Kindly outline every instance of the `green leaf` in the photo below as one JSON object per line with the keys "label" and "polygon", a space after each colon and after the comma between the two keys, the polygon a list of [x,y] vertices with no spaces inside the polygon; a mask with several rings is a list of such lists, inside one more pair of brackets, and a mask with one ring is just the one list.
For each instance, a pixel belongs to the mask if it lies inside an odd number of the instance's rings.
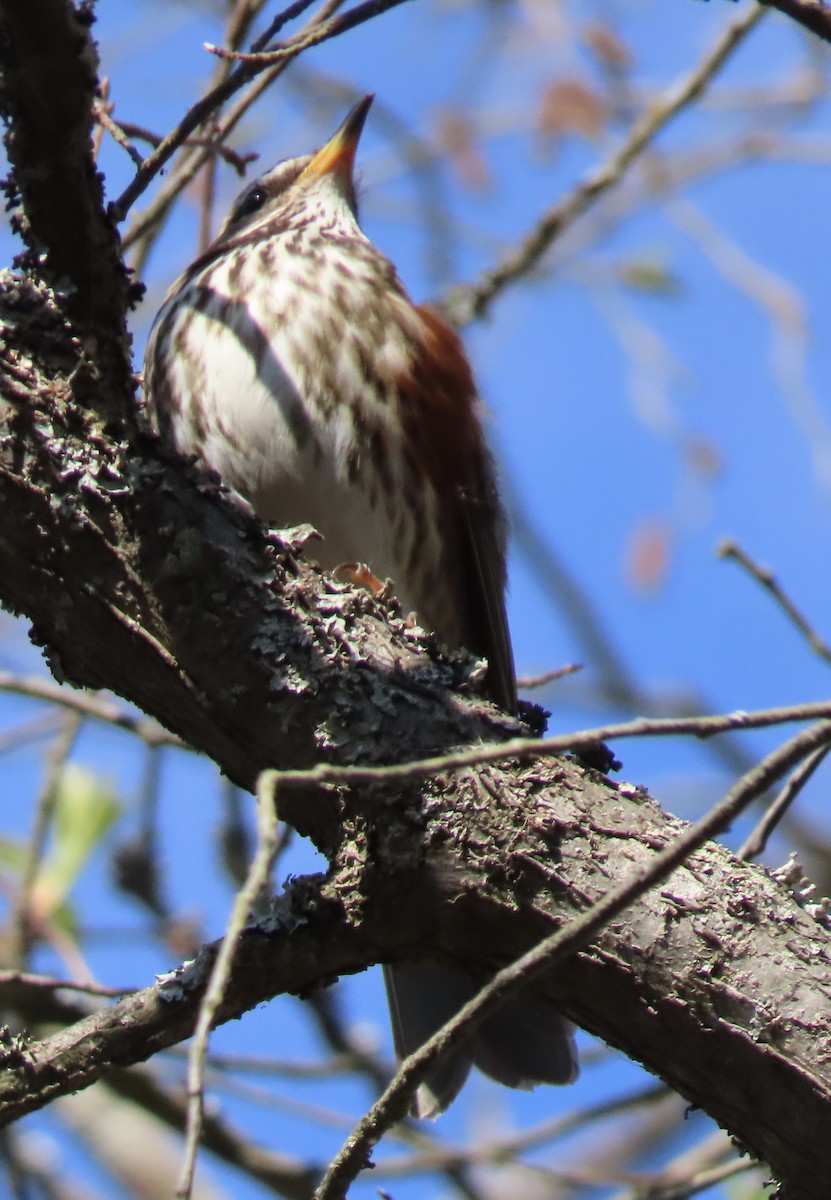
{"label": "green leaf", "polygon": [[51,902],[49,908],[53,910],[66,899],[89,858],[118,818],[121,808],[113,781],[77,764],[68,764],[62,772],[57,788],[51,840],[38,877],[38,891],[48,895]]}

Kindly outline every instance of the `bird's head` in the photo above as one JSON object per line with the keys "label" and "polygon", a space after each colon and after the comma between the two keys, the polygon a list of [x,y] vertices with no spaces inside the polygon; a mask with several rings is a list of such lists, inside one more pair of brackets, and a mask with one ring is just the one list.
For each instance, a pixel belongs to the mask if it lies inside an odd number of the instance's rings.
{"label": "bird's head", "polygon": [[215,242],[236,244],[252,237],[270,237],[277,231],[312,222],[349,232],[357,226],[357,205],[354,180],[354,167],[356,152],[365,121],[374,96],[370,93],[355,105],[330,140],[314,154],[285,160],[253,182],[239,195]]}

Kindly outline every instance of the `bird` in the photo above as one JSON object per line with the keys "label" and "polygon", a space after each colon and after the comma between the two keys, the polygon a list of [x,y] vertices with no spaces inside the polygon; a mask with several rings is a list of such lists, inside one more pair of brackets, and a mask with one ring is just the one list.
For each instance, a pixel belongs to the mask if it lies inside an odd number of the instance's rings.
{"label": "bird", "polygon": [[[359,223],[354,169],[358,145],[373,98],[371,93],[356,103],[330,140],[314,153],[281,161],[242,191],[214,240],[171,286],[152,327],[145,358],[145,409],[153,430],[179,452],[219,475],[223,483],[273,529],[309,524],[323,537],[315,556],[324,570],[335,571],[344,564],[366,564],[373,580],[391,580],[400,605],[443,643],[486,659],[485,690],[508,713],[517,710],[516,682],[505,606],[507,529],[472,369],[459,336],[435,309],[412,302],[391,260],[366,237]],[[436,1063],[412,1103],[415,1116],[435,1117],[460,1091],[472,1065],[510,1088],[569,1083],[578,1071],[571,1027],[547,1001],[522,994],[481,1025],[468,1043]],[[402,1060],[450,1018],[481,984],[458,968],[430,962],[403,962],[384,967],[395,1051]]]}

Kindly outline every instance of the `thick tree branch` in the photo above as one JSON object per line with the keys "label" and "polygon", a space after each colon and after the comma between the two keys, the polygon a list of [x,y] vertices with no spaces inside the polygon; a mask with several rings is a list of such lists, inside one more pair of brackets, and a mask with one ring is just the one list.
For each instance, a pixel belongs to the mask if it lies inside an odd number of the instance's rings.
{"label": "thick tree branch", "polygon": [[[203,1128],[202,1148],[218,1159],[236,1168],[263,1185],[266,1190],[290,1200],[307,1200],[321,1171],[321,1165],[299,1157],[269,1149],[259,1144],[243,1129],[236,1128],[222,1112],[206,1112]],[[112,1070],[100,1085],[98,1103],[106,1114],[107,1106],[135,1105],[137,1110],[165,1127],[165,1132],[184,1133],[187,1104],[177,1085],[165,1085],[153,1068],[133,1066],[128,1070]],[[175,1175],[171,1174],[155,1191],[147,1189],[144,1195],[173,1196]],[[77,1093],[64,1106],[59,1102],[57,1115],[71,1126]],[[97,1139],[109,1141],[107,1128],[101,1130],[99,1121],[94,1123]],[[137,1140],[131,1130],[130,1142],[134,1144]],[[138,1143],[143,1146],[143,1134]]]}
{"label": "thick tree branch", "polygon": [[[390,627],[368,596],[335,587],[264,535],[209,485],[197,490],[179,465],[164,462],[148,438],[130,448],[111,444],[72,403],[72,386],[90,367],[49,300],[29,284],[6,283],[3,314],[14,341],[3,348],[0,394],[8,401],[0,450],[0,596],[29,615],[59,671],[88,685],[113,687],[209,754],[231,775],[249,786],[264,765],[307,766],[320,761],[389,761],[502,737],[518,728],[465,690],[445,690],[465,680],[468,663],[432,658],[425,639],[394,618]],[[633,857],[663,843],[672,822],[630,790],[585,777],[577,767],[550,761],[522,768],[470,767],[455,778],[365,791],[344,802],[328,789],[282,800],[292,821],[336,857],[331,881],[301,898],[297,931],[248,935],[222,1012],[225,1020],[280,990],[301,991],[377,960],[431,952],[485,971],[507,962],[628,870]],[[828,1168],[817,1129],[830,1088],[818,1050],[830,1036],[820,999],[827,976],[827,936],[760,873],[713,846],[691,867],[549,986],[550,996],[583,1024],[651,1065],[793,1181],[811,1164]],[[12,1112],[189,1035],[199,994],[164,1002],[152,991],[81,1024],[39,1050],[33,1069],[20,1074]],[[785,1127],[781,1095],[792,1096],[800,1128]],[[800,978],[797,1011],[793,1010],[793,979]]]}
{"label": "thick tree branch", "polygon": [[681,831],[647,861],[630,870],[591,903],[590,907],[499,971],[480,990],[440,1031],[408,1057],[389,1086],[344,1142],[315,1194],[315,1200],[345,1200],[350,1184],[368,1161],[375,1144],[406,1113],[407,1105],[436,1055],[457,1048],[472,1026],[497,1009],[500,1000],[517,994],[525,987],[534,987],[563,967],[645,895],[670,879],[677,869],[687,866],[710,839],[727,828],[733,819],[787,769],[813,748],[827,746],[831,733],[831,723],[822,721],[803,731],[765,758],[757,767],[731,789],[723,800],[694,824]]}
{"label": "thick tree branch", "polygon": [[[221,1012],[227,1020],[280,991],[300,992],[376,961],[429,953],[482,971],[506,964],[558,924],[574,918],[618,880],[650,861],[682,827],[640,792],[586,774],[576,765],[551,760],[518,769],[490,767],[460,778],[432,780],[421,795],[411,791],[363,800],[363,814],[348,819],[331,878],[297,883],[278,907],[270,928],[246,931]],[[794,1199],[816,1195],[831,1166],[831,1144],[821,1135],[831,1094],[831,1029],[825,999],[831,975],[828,935],[762,871],[740,863],[724,848],[711,843],[546,983],[546,992],[567,1014],[660,1073],[689,1100],[705,1107],[748,1148],[770,1159]],[[4,1121],[185,1038],[192,1030],[212,951],[183,979],[138,994],[32,1047],[16,1068],[10,1061],[0,1107]],[[384,807],[381,826],[369,824],[374,805]],[[499,806],[484,803],[492,794],[501,797]]]}
{"label": "thick tree branch", "polygon": [[89,34],[91,10],[82,4],[77,10],[65,0],[0,0],[0,110],[7,123],[6,147],[14,174],[6,184],[7,196],[16,206],[13,222],[27,244],[31,263],[61,293],[64,308],[80,335],[96,340],[96,357],[117,390],[126,389],[130,375],[130,343],[123,323],[127,309],[136,293],[121,259],[115,227],[104,214],[102,180],[94,164],[91,138],[93,101],[97,91],[97,53]]}
{"label": "thick tree branch", "polygon": [[[477,699],[467,659],[442,659],[426,637],[387,615],[364,594],[332,584],[232,506],[211,483],[195,481],[135,428],[123,322],[128,296],[82,142],[95,81],[70,8],[59,0],[35,0],[48,32],[43,47],[32,43],[26,8],[4,5],[5,104],[22,133],[10,148],[35,248],[45,247],[47,288],[7,276],[0,284],[0,506],[0,600],[28,615],[59,679],[116,690],[215,760],[230,777],[249,787],[264,767],[396,761],[521,733],[520,725]],[[470,766],[455,775],[339,794],[321,786],[283,799],[283,812],[331,856],[328,878],[297,883],[280,905],[271,928],[247,931],[219,1016],[225,1021],[278,992],[307,990],[372,962],[430,955],[488,974],[586,907],[673,837],[677,824],[635,790],[550,759],[527,766]],[[547,993],[568,1015],[645,1062],[773,1165],[791,1200],[821,1195],[831,1171],[831,1146],[823,1135],[831,1089],[831,1038],[826,999],[831,969],[828,935],[763,873],[711,844],[544,985]],[[32,1047],[5,1046],[5,1120],[185,1038],[194,1028],[205,964],[163,990],[149,989]],[[30,100],[25,59],[43,53],[66,71],[73,104],[58,176],[82,211],[89,264],[63,245],[67,232],[31,166],[48,148],[61,114],[51,110],[43,126]],[[78,49],[70,64],[60,61],[60,44]],[[45,64],[33,63],[33,77],[44,83]]]}
{"label": "thick tree branch", "polygon": [[0,298],[7,338],[1,361],[0,395],[7,401],[5,426],[0,426],[0,499],[5,517],[0,534],[0,596],[8,608],[28,614],[58,676],[89,687],[114,688],[217,761],[231,778],[249,788],[265,766],[304,767],[325,760],[393,761],[522,730],[469,691],[448,695],[447,684],[464,684],[472,663],[462,658],[441,661],[418,654],[430,640],[392,617],[393,637],[384,615],[364,592],[334,585],[267,536],[209,485],[197,492],[178,464],[163,462],[148,438],[128,446],[108,443],[93,418],[79,413],[73,397],[79,384],[87,394],[96,367],[69,335],[58,312],[30,285],[13,283]]}
{"label": "thick tree branch", "polygon": [[761,5],[773,8],[788,16],[808,30],[831,44],[831,8],[822,0],[757,0]]}

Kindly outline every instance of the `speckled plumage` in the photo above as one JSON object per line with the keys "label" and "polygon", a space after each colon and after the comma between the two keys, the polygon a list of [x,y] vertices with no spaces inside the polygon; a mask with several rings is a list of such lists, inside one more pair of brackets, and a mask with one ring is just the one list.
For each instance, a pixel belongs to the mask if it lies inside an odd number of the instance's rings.
{"label": "speckled plumage", "polygon": [[[487,686],[494,700],[508,710],[516,705],[514,673],[504,605],[505,529],[491,461],[480,422],[475,384],[458,336],[434,311],[412,304],[391,262],[368,241],[358,225],[352,175],[354,153],[371,97],[357,105],[333,139],[318,154],[281,163],[242,194],[216,239],[171,288],[150,335],[145,366],[146,407],[153,423],[182,453],[194,455],[249,501],[259,516],[277,528],[309,523],[324,536],[316,555],[325,569],[349,562],[366,563],[378,579],[391,578],[401,604],[450,646],[465,647],[488,660]],[[505,1022],[516,1009],[510,1005],[495,1024],[484,1026],[477,1043],[438,1069],[423,1095],[420,1111],[434,1113],[446,1105],[463,1082],[472,1060],[511,1086],[569,1079],[575,1070],[569,1036],[556,1014],[546,1008],[516,1056],[505,1044]],[[448,1014],[473,984],[460,972],[406,965],[386,971],[397,1049],[407,1053]]]}
{"label": "speckled plumage", "polygon": [[[246,498],[262,517],[278,527],[309,522],[323,535],[320,564],[330,569],[343,562],[366,561],[379,579],[392,578],[401,603],[450,645],[462,645],[494,661],[495,698],[508,708],[513,703],[512,666],[502,603],[504,584],[504,534],[490,460],[478,421],[474,384],[457,336],[434,314],[411,303],[391,262],[367,240],[334,181],[315,181],[315,203],[294,194],[309,157],[282,163],[253,187],[268,189],[272,203],[252,216],[237,216],[248,189],[211,247],[174,284],[154,326],[146,358],[146,389],[151,417],[184,453],[196,455]],[[485,616],[481,597],[471,604],[467,593],[482,588],[470,561],[471,521],[481,525],[494,582],[485,601],[494,609]]]}

